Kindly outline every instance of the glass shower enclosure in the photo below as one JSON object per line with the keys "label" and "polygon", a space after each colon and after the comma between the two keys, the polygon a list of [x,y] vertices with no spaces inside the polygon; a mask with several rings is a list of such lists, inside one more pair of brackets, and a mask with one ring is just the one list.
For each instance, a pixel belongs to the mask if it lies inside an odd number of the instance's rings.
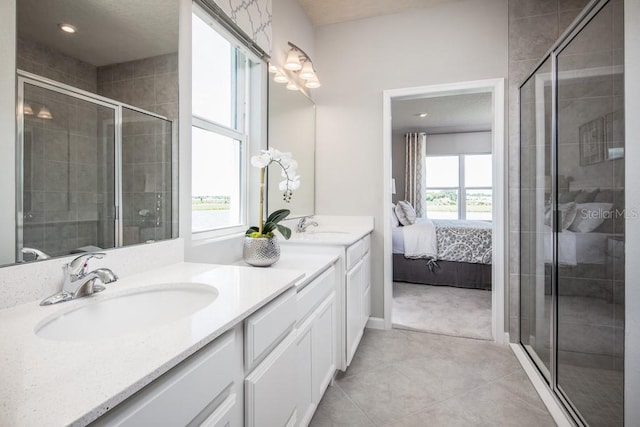
{"label": "glass shower enclosure", "polygon": [[623,426],[624,313],[625,167],[624,107],[623,0],[593,1],[565,34],[542,60],[520,87],[520,342],[551,390],[578,424],[594,426]]}
{"label": "glass shower enclosure", "polygon": [[20,262],[171,238],[173,234],[172,225],[172,182],[172,121],[153,113],[24,72],[18,72],[18,186],[17,190],[18,220],[16,259]]}

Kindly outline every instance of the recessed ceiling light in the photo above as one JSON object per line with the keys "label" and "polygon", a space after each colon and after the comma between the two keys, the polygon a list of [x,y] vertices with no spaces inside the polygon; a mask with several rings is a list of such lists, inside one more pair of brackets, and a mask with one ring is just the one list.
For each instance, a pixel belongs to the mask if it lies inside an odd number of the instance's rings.
{"label": "recessed ceiling light", "polygon": [[62,23],[60,24],[58,24],[58,28],[62,31],[71,34],[76,33],[77,29],[73,25]]}
{"label": "recessed ceiling light", "polygon": [[424,112],[420,113],[415,114],[415,116],[422,118],[427,117],[428,115],[428,113]]}

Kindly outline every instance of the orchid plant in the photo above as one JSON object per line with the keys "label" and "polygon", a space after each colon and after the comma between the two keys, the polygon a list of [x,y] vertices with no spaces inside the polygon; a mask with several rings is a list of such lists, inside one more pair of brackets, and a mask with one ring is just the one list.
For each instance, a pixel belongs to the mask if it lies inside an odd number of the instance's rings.
{"label": "orchid plant", "polygon": [[299,177],[297,173],[298,162],[292,158],[291,153],[282,152],[272,147],[267,150],[263,150],[261,155],[252,156],[251,161],[252,166],[260,169],[259,215],[259,221],[258,226],[252,226],[246,231],[246,236],[253,237],[272,237],[273,233],[276,229],[288,240],[291,235],[291,230],[285,226],[278,223],[283,220],[290,214],[290,210],[286,209],[277,210],[268,215],[266,222],[263,221],[264,203],[265,176],[268,168],[273,162],[282,168],[281,176],[285,179],[279,183],[279,188],[283,193],[283,200],[288,203],[291,199],[294,190],[298,189],[300,185]]}

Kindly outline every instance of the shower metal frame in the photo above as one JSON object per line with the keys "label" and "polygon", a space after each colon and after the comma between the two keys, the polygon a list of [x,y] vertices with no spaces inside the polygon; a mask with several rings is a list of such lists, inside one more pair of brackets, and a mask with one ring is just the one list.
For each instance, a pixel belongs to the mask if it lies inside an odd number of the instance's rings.
{"label": "shower metal frame", "polygon": [[[24,206],[23,202],[24,182],[24,113],[23,109],[24,101],[24,85],[28,84],[42,88],[111,109],[114,113],[114,163],[115,167],[114,174],[115,211],[114,220],[114,248],[122,247],[124,230],[123,226],[122,155],[122,113],[124,108],[171,123],[172,129],[172,147],[175,134],[175,121],[161,115],[109,98],[18,69],[17,74],[17,108],[16,115],[17,119],[16,134],[17,141],[16,158],[17,163],[16,176],[16,262],[22,262],[22,254],[21,249],[24,243],[23,229],[24,225]],[[174,170],[171,174],[172,182],[174,178]],[[173,168],[173,158],[169,167]],[[172,205],[175,197],[172,193]],[[176,233],[172,230],[172,237]],[[173,183],[171,186],[173,194]]]}

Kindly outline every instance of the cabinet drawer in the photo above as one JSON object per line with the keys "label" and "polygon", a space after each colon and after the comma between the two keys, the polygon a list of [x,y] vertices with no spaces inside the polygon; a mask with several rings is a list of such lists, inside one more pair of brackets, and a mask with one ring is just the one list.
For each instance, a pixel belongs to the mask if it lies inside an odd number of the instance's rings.
{"label": "cabinet drawer", "polygon": [[296,293],[295,289],[291,289],[248,318],[245,322],[245,366],[248,371],[252,369],[263,359],[294,326],[296,319]]}
{"label": "cabinet drawer", "polygon": [[300,291],[297,295],[297,317],[298,323],[301,323],[324,299],[333,289],[335,284],[336,269],[333,265]]}
{"label": "cabinet drawer", "polygon": [[369,251],[370,247],[370,235],[367,235],[360,240],[347,248],[346,253],[346,269],[349,270]]}
{"label": "cabinet drawer", "polygon": [[140,426],[149,425],[160,426],[187,425],[207,408],[215,404],[215,400],[224,400],[223,392],[228,393],[234,379],[234,369],[230,369],[239,355],[235,355],[235,331],[231,330],[153,382],[100,418],[92,426]]}
{"label": "cabinet drawer", "polygon": [[200,425],[202,427],[231,427],[240,423],[236,414],[236,408],[239,403],[237,396],[234,392],[226,398],[211,415],[204,420]]}

